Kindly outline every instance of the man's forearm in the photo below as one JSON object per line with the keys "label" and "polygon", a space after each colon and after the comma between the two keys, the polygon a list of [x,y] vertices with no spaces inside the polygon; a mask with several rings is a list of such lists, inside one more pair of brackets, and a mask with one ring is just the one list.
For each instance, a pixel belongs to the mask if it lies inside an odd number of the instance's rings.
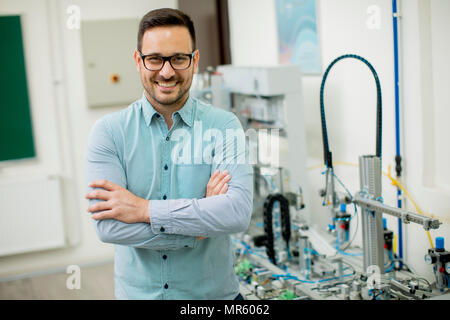
{"label": "man's forearm", "polygon": [[150,224],[141,222],[128,224],[114,219],[97,220],[93,220],[98,237],[102,242],[120,245],[132,246],[132,247],[156,250],[176,250],[182,248],[188,247],[192,248],[195,247],[196,237],[172,234],[155,234],[151,229]]}
{"label": "man's forearm", "polygon": [[[150,201],[150,211],[151,227],[154,233],[161,234],[176,234],[190,236],[200,236],[209,237],[246,231],[251,217],[252,209],[253,194],[247,183],[231,185],[226,194],[200,199],[182,199],[154,200]],[[246,179],[252,179],[251,174]]]}

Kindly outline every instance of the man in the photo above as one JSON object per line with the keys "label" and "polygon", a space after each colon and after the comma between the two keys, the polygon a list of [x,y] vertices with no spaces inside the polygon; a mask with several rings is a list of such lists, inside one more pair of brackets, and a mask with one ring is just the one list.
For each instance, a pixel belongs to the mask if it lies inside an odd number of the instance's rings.
{"label": "man", "polygon": [[246,160],[247,153],[242,127],[234,114],[205,104],[189,96],[189,90],[199,62],[199,52],[195,48],[195,32],[191,19],[180,11],[172,9],[158,9],[145,14],[139,25],[137,50],[133,54],[144,89],[143,97],[125,109],[99,119],[92,128],[88,143],[87,172],[89,208],[98,236],[103,242],[115,244],[115,294],[118,299],[234,299],[239,296],[239,283],[234,271],[234,252],[230,234],[245,231],[250,221],[253,193],[253,170]]}

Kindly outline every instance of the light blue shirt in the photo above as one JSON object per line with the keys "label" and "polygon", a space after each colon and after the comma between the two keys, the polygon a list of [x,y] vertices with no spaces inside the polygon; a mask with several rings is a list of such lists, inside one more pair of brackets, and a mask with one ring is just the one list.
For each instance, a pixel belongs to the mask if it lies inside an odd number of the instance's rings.
{"label": "light blue shirt", "polygon": [[[248,159],[248,152],[241,124],[234,114],[201,102],[189,97],[184,107],[172,115],[173,125],[169,131],[162,115],[158,114],[144,95],[127,108],[103,117],[96,122],[90,133],[87,154],[87,183],[100,179],[105,179],[120,185],[139,197],[150,200],[149,212],[151,223],[138,223],[128,224],[112,219],[93,221],[100,241],[115,244],[115,266],[114,270],[115,294],[117,299],[233,299],[239,294],[239,283],[234,271],[235,254],[230,234],[247,230],[251,218],[253,195],[253,171]],[[206,187],[211,175],[216,169],[229,171],[231,176],[227,193],[206,198]],[[207,237],[207,239],[196,241],[197,236]],[[90,205],[103,200],[89,200]]]}

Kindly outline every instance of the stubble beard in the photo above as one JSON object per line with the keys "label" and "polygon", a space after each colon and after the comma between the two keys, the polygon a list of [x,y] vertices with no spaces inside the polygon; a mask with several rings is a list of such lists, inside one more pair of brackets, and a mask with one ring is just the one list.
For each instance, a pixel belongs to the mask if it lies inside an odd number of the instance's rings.
{"label": "stubble beard", "polygon": [[[157,89],[157,85],[154,83],[155,79],[153,78],[142,78],[142,83],[148,97],[153,101],[162,106],[167,107],[182,107],[178,104],[184,103],[183,99],[187,99],[187,94],[189,91],[191,86],[193,74],[189,78],[185,79],[183,83],[179,84],[179,93],[175,97],[167,99],[162,99],[156,94]],[[165,81],[170,81],[170,79]]]}

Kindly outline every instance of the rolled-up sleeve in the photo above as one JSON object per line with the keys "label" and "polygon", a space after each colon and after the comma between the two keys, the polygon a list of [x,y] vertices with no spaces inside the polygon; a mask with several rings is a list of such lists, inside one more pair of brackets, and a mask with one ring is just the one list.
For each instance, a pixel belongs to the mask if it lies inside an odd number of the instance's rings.
{"label": "rolled-up sleeve", "polygon": [[[102,242],[156,250],[175,250],[181,248],[189,247],[194,248],[197,242],[195,237],[184,235],[154,233],[149,223],[135,223],[129,224],[114,219],[96,220],[92,219],[98,236]],[[126,177],[124,169],[118,156],[117,150],[111,130],[106,119],[102,118],[96,122],[91,131],[89,136],[87,152],[86,175],[86,181],[87,185],[94,180],[107,180],[127,189]],[[94,199],[90,199],[89,205],[105,200]],[[94,189],[87,187],[88,192]]]}
{"label": "rolled-up sleeve", "polygon": [[251,218],[253,203],[253,169],[249,161],[248,148],[243,130],[238,119],[233,115],[232,119],[225,124],[221,131],[225,139],[217,139],[215,146],[215,154],[212,164],[211,173],[217,169],[223,171],[227,169],[232,178],[228,183],[228,193],[200,199],[182,199],[154,200],[150,201],[150,210],[151,228],[155,234],[179,234],[189,236],[200,236],[209,237],[242,232],[247,229]]}

